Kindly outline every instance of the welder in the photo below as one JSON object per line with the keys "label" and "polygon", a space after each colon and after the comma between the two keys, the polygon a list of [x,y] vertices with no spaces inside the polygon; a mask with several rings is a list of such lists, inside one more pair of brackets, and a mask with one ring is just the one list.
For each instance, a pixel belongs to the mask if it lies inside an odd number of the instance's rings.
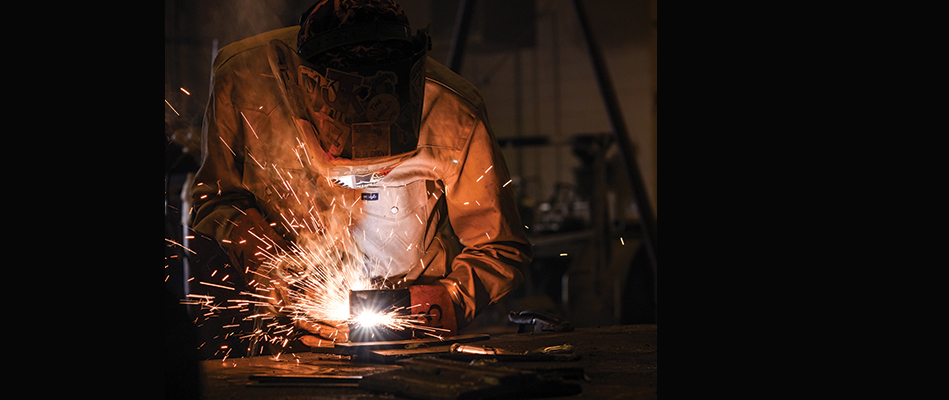
{"label": "welder", "polygon": [[[471,322],[479,313],[515,289],[523,279],[520,270],[531,261],[532,250],[521,223],[510,185],[511,179],[488,119],[481,93],[471,84],[427,55],[432,43],[424,30],[412,32],[402,8],[391,0],[322,0],[303,12],[298,25],[259,34],[222,48],[214,59],[211,94],[202,131],[202,165],[192,187],[194,211],[193,230],[216,239],[247,282],[259,277],[253,273],[265,262],[260,237],[279,247],[299,241],[305,215],[347,213],[348,232],[358,244],[367,274],[411,291],[411,304],[424,304],[428,323],[454,333]],[[325,340],[346,340],[338,321],[298,324],[311,333],[300,340],[313,347]]]}

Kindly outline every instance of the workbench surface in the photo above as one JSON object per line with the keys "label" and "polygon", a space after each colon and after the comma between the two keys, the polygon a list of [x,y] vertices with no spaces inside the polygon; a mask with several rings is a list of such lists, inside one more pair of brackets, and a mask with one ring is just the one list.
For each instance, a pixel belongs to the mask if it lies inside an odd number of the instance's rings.
{"label": "workbench surface", "polygon": [[[570,332],[551,332],[493,335],[490,339],[470,344],[519,352],[565,344],[571,344],[580,359],[562,362],[582,368],[586,378],[576,380],[583,392],[579,394],[554,398],[614,399],[619,398],[652,399],[657,398],[657,324],[580,328]],[[261,384],[251,379],[251,375],[321,375],[366,376],[399,368],[399,366],[356,361],[343,357],[317,353],[282,354],[277,360],[272,356],[266,356],[204,361],[200,364],[202,375],[202,398],[210,400],[227,399],[233,400],[250,399],[402,399],[390,394],[372,392],[354,387],[322,387]]]}

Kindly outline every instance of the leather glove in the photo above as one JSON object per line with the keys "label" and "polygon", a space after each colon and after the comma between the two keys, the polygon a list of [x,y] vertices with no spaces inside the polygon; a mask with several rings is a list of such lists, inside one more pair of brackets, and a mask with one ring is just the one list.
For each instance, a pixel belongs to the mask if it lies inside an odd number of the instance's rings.
{"label": "leather glove", "polygon": [[[288,249],[288,243],[272,228],[267,220],[255,208],[249,208],[234,221],[235,225],[232,229],[227,239],[223,245],[231,253],[231,257],[245,268],[245,272],[257,271],[267,258],[256,254],[262,249],[275,255],[278,251]],[[247,282],[251,281],[255,277],[247,276]]]}
{"label": "leather glove", "polygon": [[[429,332],[441,336],[453,336],[457,334],[457,322],[454,303],[451,299],[446,288],[438,283],[434,285],[417,285],[409,287],[412,307],[411,313],[418,316],[416,323],[425,327],[438,328]],[[423,334],[416,333],[417,337]]]}
{"label": "leather glove", "polygon": [[256,289],[268,288],[269,293],[257,291],[257,293],[267,296],[273,312],[286,304],[287,296],[277,276],[277,271],[262,267],[267,258],[262,255],[257,255],[263,250],[275,254],[288,248],[287,242],[272,228],[267,220],[255,208],[249,208],[233,222],[237,225],[231,230],[228,240],[222,243],[223,247],[227,250],[233,262],[240,265],[239,270],[244,276],[245,281]]}
{"label": "leather glove", "polygon": [[[250,208],[235,221],[236,225],[231,232],[230,242],[227,246],[233,259],[243,265],[244,278],[248,283],[256,281],[256,293],[268,296],[269,312],[277,316],[284,316],[280,309],[290,303],[290,296],[284,282],[286,277],[295,273],[294,266],[278,264],[268,268],[264,267],[267,258],[256,253],[262,252],[261,248],[274,255],[289,250],[289,245],[270,225],[256,209]],[[293,320],[293,326],[306,332],[298,339],[305,345],[312,347],[333,347],[334,343],[348,340],[349,329],[345,321],[325,321],[313,322],[302,320]],[[259,290],[266,288],[267,292]]]}
{"label": "leather glove", "polygon": [[335,343],[348,341],[349,329],[346,321],[332,321],[328,322],[320,321],[316,323],[300,320],[294,322],[294,326],[298,328],[303,329],[309,333],[300,337],[300,341],[305,345],[312,347],[325,347],[333,348]]}

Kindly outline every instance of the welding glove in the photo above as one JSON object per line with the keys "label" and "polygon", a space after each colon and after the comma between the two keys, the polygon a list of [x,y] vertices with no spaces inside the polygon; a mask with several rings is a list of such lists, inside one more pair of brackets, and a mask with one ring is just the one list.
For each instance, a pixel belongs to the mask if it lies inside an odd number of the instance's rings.
{"label": "welding glove", "polygon": [[[287,316],[281,310],[289,303],[290,297],[286,283],[287,278],[294,273],[294,265],[275,264],[266,264],[267,258],[261,253],[265,252],[275,255],[290,249],[288,242],[276,232],[256,209],[249,208],[235,220],[235,226],[231,231],[227,246],[233,259],[242,265],[245,281],[254,288],[256,293],[267,297],[268,311],[275,316]],[[312,322],[294,319],[293,324],[296,328],[307,332],[298,339],[304,344],[311,347],[332,347],[334,342],[348,341],[348,325],[342,321],[328,321]]]}
{"label": "welding glove", "polygon": [[348,325],[345,321],[338,321],[328,322],[324,321],[314,322],[299,320],[294,322],[295,326],[306,331],[311,334],[305,334],[298,339],[305,345],[312,347],[333,347],[335,343],[348,341],[349,330]]}
{"label": "welding glove", "polygon": [[279,314],[280,307],[286,303],[287,295],[277,276],[275,270],[263,267],[267,258],[261,253],[265,251],[273,254],[288,249],[288,243],[272,228],[267,220],[255,208],[248,208],[233,221],[235,225],[231,230],[227,240],[223,246],[227,249],[233,261],[241,266],[240,270],[244,275],[245,282],[257,291],[255,293],[266,296],[272,313]]}
{"label": "welding glove", "polygon": [[[412,314],[417,316],[416,323],[424,326],[416,331],[427,332],[440,336],[453,336],[457,334],[457,322],[454,304],[450,297],[446,288],[438,283],[433,285],[417,285],[409,287],[412,307]],[[424,337],[424,333],[420,334],[416,332],[416,337]],[[435,328],[430,331],[426,331],[424,327]]]}

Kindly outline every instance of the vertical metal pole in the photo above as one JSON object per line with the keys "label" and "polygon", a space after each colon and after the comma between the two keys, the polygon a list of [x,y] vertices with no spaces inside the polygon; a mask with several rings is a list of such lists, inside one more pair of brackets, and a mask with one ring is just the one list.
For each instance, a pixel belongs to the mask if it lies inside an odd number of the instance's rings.
{"label": "vertical metal pole", "polygon": [[612,129],[616,137],[621,153],[628,168],[628,172],[633,194],[640,216],[643,229],[644,245],[651,259],[654,287],[656,284],[657,260],[656,229],[656,223],[633,151],[632,146],[603,56],[596,42],[585,10],[580,0],[573,0],[575,10],[594,69],[599,88],[606,107]]}
{"label": "vertical metal pole", "polygon": [[459,74],[467,41],[472,11],[475,4],[475,0],[461,0],[456,16],[456,21],[454,29],[453,36],[449,51],[449,59],[447,65],[448,68]]}
{"label": "vertical metal pole", "polygon": [[[181,201],[180,218],[182,238],[181,243],[185,249],[190,249],[190,242],[188,238],[190,236],[191,216],[190,212],[191,208],[191,185],[193,184],[195,175],[192,171],[186,174],[180,197]],[[192,293],[190,289],[190,284],[189,280],[192,274],[191,267],[191,257],[188,256],[188,250],[182,251],[183,279],[183,293],[187,295]],[[187,308],[191,311],[191,306]]]}

